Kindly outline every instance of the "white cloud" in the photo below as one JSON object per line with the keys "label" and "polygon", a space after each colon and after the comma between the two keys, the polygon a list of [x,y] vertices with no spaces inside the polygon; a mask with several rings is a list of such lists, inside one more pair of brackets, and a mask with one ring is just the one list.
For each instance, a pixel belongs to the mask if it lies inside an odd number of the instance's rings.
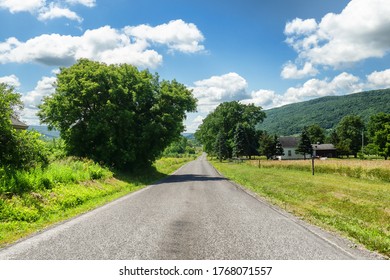
{"label": "white cloud", "polygon": [[72,5],[76,5],[78,4],[83,5],[87,7],[94,7],[96,5],[96,1],[94,0],[66,0],[66,2]]}
{"label": "white cloud", "polygon": [[10,86],[17,88],[21,85],[19,79],[16,75],[12,75],[8,76],[0,77],[0,83],[4,83]]}
{"label": "white cloud", "polygon": [[311,79],[306,82],[300,87],[292,87],[288,89],[284,95],[282,100],[281,105],[293,103],[326,96],[335,95],[342,95],[356,92],[363,91],[365,87],[363,83],[361,83],[359,78],[349,73],[344,72],[334,78],[330,81],[327,79],[320,80],[318,79]]}
{"label": "white cloud", "polygon": [[227,101],[241,100],[247,98],[248,96],[246,89],[248,85],[245,79],[236,73],[229,73],[224,75],[218,76],[213,76],[207,79],[194,82],[195,87],[190,87],[193,91],[194,96],[198,99],[198,110],[201,112],[209,112],[216,108],[220,103]]}
{"label": "white cloud", "polygon": [[376,71],[368,75],[367,76],[367,80],[369,84],[370,88],[376,89],[385,88],[390,88],[390,69],[386,69],[388,70],[380,71]]}
{"label": "white cloud", "polygon": [[[187,24],[180,20],[180,25],[184,24],[181,29],[177,31],[177,38],[168,32],[164,40],[164,34],[160,34],[159,37],[154,39],[154,30],[151,34],[143,34],[137,31],[137,38],[129,34],[129,27],[119,30],[106,26],[97,29],[87,30],[82,36],[71,36],[55,34],[45,34],[30,39],[25,42],[21,42],[15,38],[9,38],[4,42],[0,42],[0,63],[23,63],[36,62],[48,65],[57,66],[70,65],[80,58],[87,58],[111,64],[116,63],[126,63],[145,68],[155,68],[161,64],[163,59],[162,55],[150,48],[154,41],[158,39],[158,43],[167,45],[169,48],[184,52],[194,52],[204,47],[195,41],[204,37],[198,37],[201,31],[196,32],[192,29],[196,26],[191,24]],[[183,26],[188,25],[189,29],[187,31]],[[197,46],[192,49],[191,46]],[[194,34],[193,38],[190,34]]]}
{"label": "white cloud", "polygon": [[70,0],[60,1],[38,0],[0,0],[0,8],[9,10],[11,13],[28,12],[37,17],[38,20],[45,21],[61,18],[66,18],[70,20],[81,22],[83,19],[75,12],[69,9],[67,5],[83,5],[91,8],[96,5],[96,0]]}
{"label": "white cloud", "polygon": [[390,50],[390,16],[390,6],[387,0],[351,0],[344,10],[339,14],[330,13],[324,16],[318,25],[315,24],[312,19],[307,20],[297,19],[286,24],[285,33],[288,36],[286,42],[290,45],[297,51],[299,60],[309,62],[314,65],[330,66],[334,68],[343,67],[370,58],[380,58],[386,55]]}
{"label": "white cloud", "polygon": [[316,31],[317,27],[318,27],[316,22],[315,19],[311,19],[303,20],[299,18],[297,18],[292,21],[293,22],[289,22],[286,24],[284,33],[287,35],[299,35],[311,33],[315,31]]}
{"label": "white cloud", "polygon": [[253,91],[251,94],[250,98],[240,101],[244,104],[255,104],[256,106],[260,106],[264,109],[268,109],[273,107],[278,106],[282,103],[282,96],[279,95],[275,92],[271,90],[259,89],[261,90]]}
{"label": "white cloud", "polygon": [[49,7],[42,8],[38,16],[38,19],[42,21],[52,20],[58,18],[65,18],[76,21],[81,22],[82,22],[82,18],[72,11],[70,9],[61,7],[56,4],[52,3],[50,3]]}
{"label": "white cloud", "polygon": [[54,77],[41,77],[43,78],[39,81],[38,81],[36,86],[35,89],[22,96],[22,100],[24,104],[25,108],[36,109],[39,104],[41,104],[43,97],[49,96],[49,95],[53,94],[55,90],[55,86],[56,78]]}
{"label": "white cloud", "polygon": [[28,12],[32,13],[36,11],[44,6],[46,1],[44,0],[0,0],[0,8],[7,9],[12,13],[24,12]]}
{"label": "white cloud", "polygon": [[41,104],[44,97],[49,96],[55,92],[55,87],[56,77],[41,77],[43,78],[37,82],[35,89],[23,95],[21,99],[24,104],[24,108],[21,113],[21,119],[27,123],[31,125],[39,125],[39,119],[36,114],[37,114],[38,110],[37,106]]}
{"label": "white cloud", "polygon": [[296,65],[291,62],[289,62],[285,64],[281,73],[282,78],[287,79],[300,79],[309,76],[314,76],[318,74],[318,70],[314,67],[313,67],[312,63],[308,62],[305,63],[303,68],[302,69],[298,69]]}
{"label": "white cloud", "polygon": [[204,39],[204,37],[198,28],[192,23],[187,23],[180,19],[178,20],[174,20],[167,23],[152,27],[148,25],[130,26],[124,29],[126,34],[139,40],[151,42],[169,46],[167,47],[173,51],[178,51],[186,53],[192,53],[204,50],[204,46],[200,44]]}

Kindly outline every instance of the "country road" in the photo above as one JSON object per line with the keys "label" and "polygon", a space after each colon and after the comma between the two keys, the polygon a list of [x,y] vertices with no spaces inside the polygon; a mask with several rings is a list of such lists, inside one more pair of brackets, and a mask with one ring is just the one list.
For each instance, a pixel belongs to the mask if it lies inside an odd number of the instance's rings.
{"label": "country road", "polygon": [[253,197],[218,174],[203,156],[184,166],[171,176],[160,182],[108,204],[104,206],[35,235],[0,251],[0,259],[42,259],[46,260],[81,259],[93,260],[102,259],[226,259],[365,259],[375,258],[369,252],[348,246],[348,242],[331,234],[310,226],[262,201]]}

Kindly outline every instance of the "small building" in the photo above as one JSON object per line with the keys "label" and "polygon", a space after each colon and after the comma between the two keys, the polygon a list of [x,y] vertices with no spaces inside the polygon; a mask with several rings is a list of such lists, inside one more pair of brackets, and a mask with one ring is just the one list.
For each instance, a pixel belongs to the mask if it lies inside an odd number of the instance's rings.
{"label": "small building", "polygon": [[26,124],[22,122],[14,116],[11,116],[11,118],[12,126],[17,130],[25,130],[28,128],[28,124],[27,126]]}
{"label": "small building", "polygon": [[[301,137],[295,137],[289,136],[291,137],[280,137],[279,140],[281,144],[284,151],[284,156],[279,156],[276,158],[283,160],[291,160],[304,159],[304,155],[297,153],[295,149],[298,149],[298,145]],[[337,150],[333,144],[322,144],[316,143],[318,144],[312,144],[313,150],[313,156],[318,157],[334,158],[337,157]],[[309,156],[311,155],[306,155]]]}
{"label": "small building", "polygon": [[298,137],[294,137],[290,136],[288,137],[280,137],[279,140],[281,144],[284,151],[284,155],[282,156],[278,156],[278,158],[283,160],[287,160],[304,159],[303,155],[296,152],[300,138]]}
{"label": "small building", "polygon": [[313,150],[313,155],[317,157],[320,157],[333,158],[337,157],[337,151],[334,145],[332,144],[312,144]]}

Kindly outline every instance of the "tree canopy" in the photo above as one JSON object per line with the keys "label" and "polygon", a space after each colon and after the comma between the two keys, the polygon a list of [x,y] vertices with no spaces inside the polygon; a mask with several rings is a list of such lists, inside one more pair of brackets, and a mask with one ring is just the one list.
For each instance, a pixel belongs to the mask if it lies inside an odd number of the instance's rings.
{"label": "tree canopy", "polygon": [[355,115],[349,115],[342,118],[342,119],[337,126],[336,130],[339,138],[339,145],[335,146],[341,151],[346,151],[346,154],[352,153],[357,158],[357,153],[361,150],[362,146],[362,134],[364,131],[365,127],[363,119],[359,116]]}
{"label": "tree canopy", "polygon": [[[253,104],[246,105],[235,101],[222,103],[211,113],[204,119],[195,134],[196,138],[204,145],[204,150],[209,153],[215,155],[220,154],[224,157],[231,158],[233,155],[233,148],[237,155],[249,155],[256,152],[258,145],[258,135],[256,132],[255,126],[265,118],[265,113],[263,112],[261,107],[258,107]],[[227,143],[221,144],[222,140]]]}
{"label": "tree canopy", "polygon": [[148,70],[140,71],[135,67],[127,64],[117,65],[109,65],[82,59],[69,68],[62,68],[57,76],[56,91],[53,95],[44,99],[38,114],[42,122],[60,131],[61,136],[65,141],[68,153],[72,155],[89,158],[122,169],[151,164],[171,142],[179,137],[184,128],[183,121],[186,116],[186,112],[196,111],[196,100],[189,89],[175,80],[171,81],[160,81],[157,74],[151,74]]}

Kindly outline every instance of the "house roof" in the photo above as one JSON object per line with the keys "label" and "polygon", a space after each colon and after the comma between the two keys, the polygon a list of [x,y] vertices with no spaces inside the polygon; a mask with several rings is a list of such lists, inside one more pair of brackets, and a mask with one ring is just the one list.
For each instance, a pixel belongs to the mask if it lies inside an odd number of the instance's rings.
{"label": "house roof", "polygon": [[319,151],[322,150],[336,150],[335,146],[332,144],[312,144],[313,150]]}
{"label": "house roof", "polygon": [[297,137],[280,137],[279,140],[283,148],[296,148],[298,146],[299,140],[301,138]]}
{"label": "house roof", "polygon": [[14,116],[11,116],[11,121],[14,128],[19,129],[27,129],[28,127],[29,126],[19,120]]}

